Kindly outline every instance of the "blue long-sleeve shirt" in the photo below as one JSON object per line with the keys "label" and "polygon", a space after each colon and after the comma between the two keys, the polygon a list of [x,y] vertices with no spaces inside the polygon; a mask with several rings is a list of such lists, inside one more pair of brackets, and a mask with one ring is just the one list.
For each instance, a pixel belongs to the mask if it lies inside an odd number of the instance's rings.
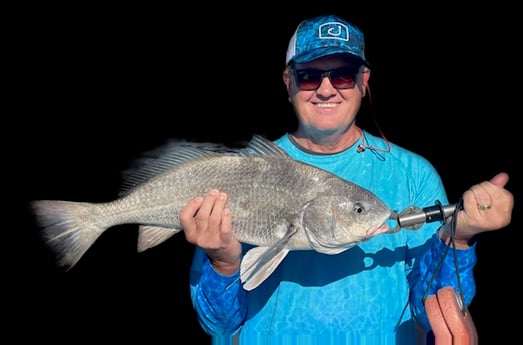
{"label": "blue long-sleeve shirt", "polygon": [[[426,329],[430,328],[423,304],[423,296],[447,246],[436,235],[441,222],[427,223],[418,230],[402,230],[394,234],[378,235],[339,254],[329,255],[312,251],[291,251],[272,275],[258,287],[251,291],[244,290],[239,280],[239,272],[231,276],[224,276],[214,270],[204,252],[197,247],[192,265],[190,287],[193,304],[203,329],[212,336],[213,344],[232,344],[233,335],[242,344],[400,344],[415,344],[414,319]],[[423,157],[391,143],[389,152],[367,149],[362,152],[356,150],[358,143],[340,153],[325,155],[307,152],[294,145],[285,134],[274,142],[282,148],[293,158],[324,169],[373,192],[392,210],[401,211],[410,206],[427,207],[439,202],[447,204],[448,200],[440,177],[432,165]],[[470,304],[475,292],[473,269],[476,261],[475,246],[448,252],[444,264],[430,284],[429,295],[446,286],[461,287],[466,304]],[[366,145],[386,149],[386,144],[383,139],[364,132]],[[460,284],[458,284],[454,252],[457,259]]]}

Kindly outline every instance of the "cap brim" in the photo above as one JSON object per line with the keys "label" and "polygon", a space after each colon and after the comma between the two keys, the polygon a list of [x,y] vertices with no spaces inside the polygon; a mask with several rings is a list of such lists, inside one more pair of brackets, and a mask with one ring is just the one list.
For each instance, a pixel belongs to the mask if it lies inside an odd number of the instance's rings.
{"label": "cap brim", "polygon": [[322,47],[315,49],[311,50],[303,54],[299,54],[293,57],[290,61],[296,63],[301,64],[310,62],[323,57],[335,55],[343,55],[351,62],[355,64],[364,65],[370,68],[370,64],[364,59],[352,53],[347,51],[347,49],[337,49],[333,47]]}

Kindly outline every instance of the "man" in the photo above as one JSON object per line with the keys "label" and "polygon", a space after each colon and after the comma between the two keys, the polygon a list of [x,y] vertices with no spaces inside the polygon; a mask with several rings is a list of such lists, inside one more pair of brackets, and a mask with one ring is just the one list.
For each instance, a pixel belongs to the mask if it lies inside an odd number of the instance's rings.
{"label": "man", "polygon": [[[374,237],[340,254],[327,255],[312,251],[291,252],[269,278],[252,291],[246,291],[238,278],[242,256],[248,248],[233,236],[233,215],[227,207],[227,194],[214,190],[190,202],[180,215],[186,239],[197,246],[191,271],[191,297],[201,325],[212,336],[215,343],[228,343],[234,338],[242,344],[317,343],[346,343],[415,344],[415,322],[427,330],[431,327],[424,305],[425,297],[433,295],[441,288],[451,286],[461,293],[466,303],[470,303],[475,293],[473,270],[476,260],[474,235],[481,232],[500,229],[510,223],[513,204],[513,195],[502,187],[508,182],[508,174],[500,173],[491,179],[473,186],[463,194],[463,210],[458,211],[455,222],[424,224],[419,230]],[[403,210],[412,205],[427,206],[437,201],[447,205],[447,198],[440,176],[425,158],[369,133],[358,126],[356,120],[363,99],[368,91],[371,65],[365,58],[363,33],[354,25],[332,14],[304,20],[297,28],[289,43],[283,80],[298,121],[297,129],[274,141],[293,158],[322,168],[372,191],[392,210]],[[456,255],[445,255],[452,235]]]}

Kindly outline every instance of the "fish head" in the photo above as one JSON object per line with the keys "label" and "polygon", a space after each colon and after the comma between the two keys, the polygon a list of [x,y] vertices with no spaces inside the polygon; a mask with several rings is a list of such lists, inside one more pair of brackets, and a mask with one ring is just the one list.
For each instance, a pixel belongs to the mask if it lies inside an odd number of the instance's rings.
{"label": "fish head", "polygon": [[386,222],[391,215],[391,210],[379,199],[369,193],[360,198],[350,198],[346,196],[334,195],[327,195],[318,197],[308,204],[304,210],[302,216],[303,226],[311,247],[318,252],[329,254],[339,253],[359,243],[379,234],[386,233],[390,227]]}

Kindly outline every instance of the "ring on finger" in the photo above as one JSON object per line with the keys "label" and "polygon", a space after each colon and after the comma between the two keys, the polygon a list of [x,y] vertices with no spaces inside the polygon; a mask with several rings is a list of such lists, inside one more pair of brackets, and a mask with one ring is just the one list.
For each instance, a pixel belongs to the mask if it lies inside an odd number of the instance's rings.
{"label": "ring on finger", "polygon": [[489,210],[491,207],[491,205],[485,204],[478,204],[478,209],[481,211]]}

